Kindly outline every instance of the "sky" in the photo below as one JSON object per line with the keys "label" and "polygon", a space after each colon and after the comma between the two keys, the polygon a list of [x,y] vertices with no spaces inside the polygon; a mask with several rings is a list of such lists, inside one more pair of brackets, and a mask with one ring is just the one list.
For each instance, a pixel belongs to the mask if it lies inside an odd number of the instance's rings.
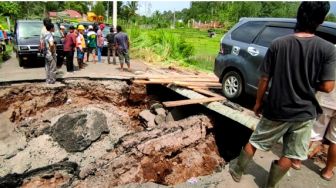
{"label": "sky", "polygon": [[[190,6],[190,2],[192,1],[186,1],[182,0],[176,1],[157,1],[154,0],[150,1],[139,1],[140,7],[141,5],[139,12],[142,15],[146,15],[152,13],[156,10],[160,11],[160,12],[172,10],[170,11],[179,11],[185,8],[189,8]],[[330,10],[332,13],[336,14],[336,1],[331,1],[331,10]]]}
{"label": "sky", "polygon": [[331,4],[331,10],[330,11],[335,14],[336,14],[336,1],[332,1]]}
{"label": "sky", "polygon": [[161,12],[166,11],[170,11],[168,10],[175,11],[179,11],[185,8],[190,8],[190,1],[156,1],[152,0],[154,1],[139,1],[140,8],[139,9],[139,13],[142,15],[147,15],[148,13],[150,14],[157,10]]}

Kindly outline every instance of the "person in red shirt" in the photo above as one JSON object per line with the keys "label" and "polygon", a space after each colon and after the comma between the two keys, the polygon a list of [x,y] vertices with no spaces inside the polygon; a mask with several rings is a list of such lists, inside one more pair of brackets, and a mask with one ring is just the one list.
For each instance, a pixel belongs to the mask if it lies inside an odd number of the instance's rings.
{"label": "person in red shirt", "polygon": [[76,46],[76,35],[74,31],[75,30],[74,26],[70,26],[69,31],[70,32],[66,35],[64,43],[64,50],[66,58],[66,62],[67,72],[71,72],[70,73],[74,72],[74,66],[73,61],[74,57],[74,53]]}

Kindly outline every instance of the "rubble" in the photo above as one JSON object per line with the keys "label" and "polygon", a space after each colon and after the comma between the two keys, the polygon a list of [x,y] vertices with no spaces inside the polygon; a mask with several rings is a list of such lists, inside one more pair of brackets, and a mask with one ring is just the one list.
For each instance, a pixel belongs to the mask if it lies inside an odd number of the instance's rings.
{"label": "rubble", "polygon": [[151,128],[155,127],[155,115],[150,112],[150,110],[145,110],[141,112],[140,113],[139,115],[140,119],[144,120],[144,122],[146,126],[146,127]]}
{"label": "rubble", "polygon": [[90,110],[82,110],[78,111],[68,114],[66,114],[57,120],[57,121],[53,127],[52,136],[66,151],[71,152],[75,152],[82,151],[89,147],[93,141],[95,141],[99,138],[102,133],[108,133],[109,131],[107,125],[106,116],[102,113],[98,111]]}
{"label": "rubble", "polygon": [[[136,183],[148,183],[152,182],[165,185],[173,185],[186,181],[192,177],[202,176],[211,174],[223,165],[225,161],[219,156],[213,134],[207,132],[212,126],[209,118],[204,115],[178,119],[174,119],[171,112],[167,111],[159,102],[155,102],[150,108],[143,96],[145,90],[141,89],[137,99],[136,94],[126,82],[118,81],[91,81],[83,80],[68,80],[61,84],[50,87],[44,84],[22,84],[4,87],[0,91],[0,116],[2,120],[0,124],[0,187],[10,185],[26,187],[108,187]],[[144,129],[144,123],[148,129]]]}

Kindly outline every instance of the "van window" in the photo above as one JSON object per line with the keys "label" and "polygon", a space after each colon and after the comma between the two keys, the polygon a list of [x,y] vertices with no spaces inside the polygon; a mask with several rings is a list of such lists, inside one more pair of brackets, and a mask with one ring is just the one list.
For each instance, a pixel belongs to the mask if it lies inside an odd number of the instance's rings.
{"label": "van window", "polygon": [[273,27],[272,27],[269,26],[264,29],[255,42],[255,44],[266,47],[269,47],[272,41],[277,38],[280,37],[287,35],[292,34],[294,33],[294,29],[292,28]]}
{"label": "van window", "polygon": [[[41,30],[43,26],[43,23],[41,22],[21,22],[17,24],[18,33],[18,37],[22,38],[26,38],[39,37],[41,33]],[[54,32],[54,36],[59,37],[60,37],[60,32],[58,27],[57,24],[54,24],[55,31]]]}
{"label": "van window", "polygon": [[258,33],[263,29],[263,24],[264,26],[265,22],[256,22],[250,21],[240,26],[232,32],[231,36],[233,40],[235,40],[247,43],[251,43]]}
{"label": "van window", "polygon": [[21,38],[27,38],[40,36],[41,31],[43,24],[42,24],[39,22],[20,22],[18,26],[18,36]]}
{"label": "van window", "polygon": [[315,34],[320,37],[334,44],[336,44],[336,29],[320,26],[317,30]]}

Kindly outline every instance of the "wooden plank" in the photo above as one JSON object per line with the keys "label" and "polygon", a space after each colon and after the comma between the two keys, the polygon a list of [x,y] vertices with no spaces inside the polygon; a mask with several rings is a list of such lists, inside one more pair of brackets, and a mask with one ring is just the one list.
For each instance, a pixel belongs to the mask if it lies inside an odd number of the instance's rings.
{"label": "wooden plank", "polygon": [[173,107],[187,105],[193,104],[206,103],[211,102],[224,100],[226,98],[222,97],[210,97],[208,98],[191,99],[190,99],[174,101],[163,102],[163,105],[166,107]]}
{"label": "wooden plank", "polygon": [[193,80],[189,82],[185,81],[180,81],[165,79],[155,79],[151,80],[134,80],[133,83],[140,84],[166,84],[173,83],[177,85],[188,86],[221,86],[221,84],[215,81],[213,82],[205,81]]}
{"label": "wooden plank", "polygon": [[186,87],[191,89],[192,89],[192,90],[201,94],[203,94],[213,97],[224,97],[216,93],[214,93],[208,90],[200,88],[194,88]]}
{"label": "wooden plank", "polygon": [[162,81],[164,82],[169,81],[173,82],[175,81],[190,82],[204,82],[219,83],[218,79],[214,79],[202,78],[183,78],[179,79],[171,78],[166,78],[164,79],[149,79],[149,81]]}
{"label": "wooden plank", "polygon": [[143,80],[134,80],[133,83],[138,84],[168,84],[173,82],[171,81],[163,81],[161,80],[157,81]]}
{"label": "wooden plank", "polygon": [[172,83],[175,83],[173,84],[184,86],[211,86],[220,87],[223,86],[219,83],[215,83],[199,82],[184,82],[176,81]]}
{"label": "wooden plank", "polygon": [[137,75],[133,77],[136,80],[141,79],[139,80],[144,79],[167,79],[169,78],[174,79],[178,79],[195,78],[203,78],[216,79],[218,78],[214,76],[200,75],[146,75],[148,76],[141,75]]}

